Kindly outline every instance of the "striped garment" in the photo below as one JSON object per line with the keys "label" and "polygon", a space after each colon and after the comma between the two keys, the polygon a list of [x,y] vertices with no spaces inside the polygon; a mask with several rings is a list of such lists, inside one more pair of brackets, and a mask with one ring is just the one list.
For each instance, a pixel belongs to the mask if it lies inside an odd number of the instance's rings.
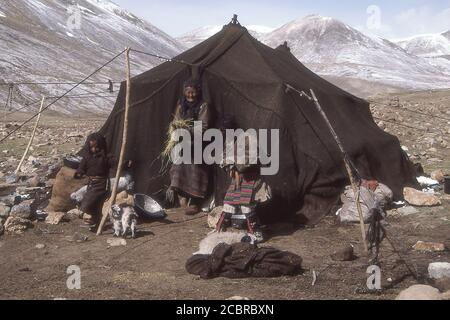
{"label": "striped garment", "polygon": [[242,205],[249,205],[254,202],[255,190],[256,180],[250,180],[242,179],[240,186],[236,187],[234,181],[230,185],[225,196],[224,200],[224,204],[233,205],[231,206]]}

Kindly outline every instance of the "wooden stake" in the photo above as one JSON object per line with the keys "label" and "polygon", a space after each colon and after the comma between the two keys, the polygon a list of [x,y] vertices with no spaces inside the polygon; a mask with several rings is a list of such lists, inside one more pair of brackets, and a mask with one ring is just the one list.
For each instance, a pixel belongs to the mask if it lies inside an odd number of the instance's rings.
{"label": "wooden stake", "polygon": [[341,151],[344,156],[344,161],[347,173],[349,177],[350,181],[354,194],[357,208],[359,216],[361,232],[362,236],[364,251],[367,255],[368,251],[364,221],[360,200],[360,190],[357,182],[355,181],[348,158],[347,159],[346,153],[340,140],[325,113],[321,107],[319,102],[313,90],[310,88],[311,95],[317,109],[324,119],[328,126],[333,136]]}
{"label": "wooden stake", "polygon": [[[115,182],[113,186],[111,196],[109,200],[108,208],[111,208],[115,204],[117,193],[118,185],[121,173],[124,160],[125,151],[127,143],[128,127],[128,117],[130,102],[131,80],[130,61],[129,56],[130,52],[130,48],[127,48],[125,52],[126,64],[126,80],[127,78],[126,87],[126,93],[125,108],[122,140],[120,154],[116,173]],[[110,210],[106,210],[103,214],[100,224],[97,231],[97,235],[101,234]]]}
{"label": "wooden stake", "polygon": [[33,142],[35,136],[36,130],[40,121],[40,119],[42,111],[46,97],[44,95],[42,98],[40,107],[37,119],[31,136],[29,142],[21,159],[17,168],[14,173],[17,175],[26,157]]}

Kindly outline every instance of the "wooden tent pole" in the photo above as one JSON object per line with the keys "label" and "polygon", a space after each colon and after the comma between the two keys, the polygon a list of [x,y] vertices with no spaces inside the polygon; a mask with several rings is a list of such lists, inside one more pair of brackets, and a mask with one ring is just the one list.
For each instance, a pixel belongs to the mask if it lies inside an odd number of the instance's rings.
{"label": "wooden tent pole", "polygon": [[354,176],[352,172],[350,163],[346,153],[340,140],[330,122],[328,118],[322,108],[313,90],[311,88],[310,90],[315,106],[327,124],[333,136],[341,151],[344,156],[344,161],[347,173],[349,177],[350,181],[354,194],[356,202],[356,206],[358,211],[361,231],[364,249],[364,251],[367,255],[368,251],[364,221],[360,200],[360,190],[358,184],[355,180]]}
{"label": "wooden tent pole", "polygon": [[112,189],[111,196],[108,202],[108,209],[103,213],[101,221],[97,231],[97,235],[100,235],[102,233],[104,225],[109,214],[110,208],[115,204],[117,193],[118,186],[123,164],[127,142],[128,130],[128,116],[130,104],[131,79],[130,62],[129,56],[130,54],[130,48],[128,47],[125,52],[126,64],[126,92],[125,109],[124,116],[123,131],[121,147],[119,159],[116,173],[115,182]]}
{"label": "wooden tent pole", "polygon": [[28,144],[22,157],[14,173],[16,175],[17,175],[26,157],[33,142],[38,125],[39,124],[42,111],[46,97],[44,95],[42,98],[40,107],[37,119]]}

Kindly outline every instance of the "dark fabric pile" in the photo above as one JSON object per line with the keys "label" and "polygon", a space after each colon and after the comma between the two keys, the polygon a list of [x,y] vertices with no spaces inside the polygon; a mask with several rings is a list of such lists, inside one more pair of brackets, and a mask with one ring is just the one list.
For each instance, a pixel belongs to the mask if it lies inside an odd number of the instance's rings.
{"label": "dark fabric pile", "polygon": [[[285,213],[297,212],[298,222],[315,225],[334,206],[345,186],[349,184],[341,153],[326,124],[312,102],[292,91],[286,91],[285,83],[308,93],[313,89],[330,121],[362,177],[367,180],[376,179],[393,190],[396,200],[403,197],[402,187],[415,184],[414,169],[402,150],[398,139],[379,128],[373,119],[367,102],[344,91],[323,79],[308,69],[287,50],[272,49],[253,38],[244,27],[229,24],[220,32],[176,58],[187,62],[195,66],[174,62],[168,62],[133,78],[131,84],[131,104],[126,158],[135,159],[134,172],[136,192],[152,194],[169,185],[169,174],[160,174],[163,160],[158,160],[165,143],[168,125],[172,120],[178,100],[182,93],[183,82],[193,76],[201,76],[203,97],[215,114],[232,115],[237,128],[279,129],[280,167],[277,175],[262,177],[272,188],[273,208],[261,217],[266,222],[280,220]],[[101,132],[106,138],[111,151],[118,158],[120,149],[125,101],[125,83],[122,83],[116,104]],[[221,205],[229,183],[226,173],[215,165],[212,176],[217,205]],[[219,119],[215,119],[213,127],[220,127]]]}
{"label": "dark fabric pile", "polygon": [[186,269],[190,274],[198,275],[202,278],[207,279],[218,277],[234,278],[290,276],[300,274],[302,271],[301,267],[302,259],[301,257],[292,253],[272,248],[259,248],[252,244],[240,242],[230,245],[223,243],[216,246],[211,255],[195,255],[188,259],[186,265]]}

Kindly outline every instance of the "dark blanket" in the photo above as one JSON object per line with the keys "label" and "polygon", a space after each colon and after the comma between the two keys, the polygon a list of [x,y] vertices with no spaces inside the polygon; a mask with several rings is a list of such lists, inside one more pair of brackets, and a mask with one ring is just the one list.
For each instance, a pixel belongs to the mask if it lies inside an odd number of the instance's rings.
{"label": "dark blanket", "polygon": [[188,259],[186,263],[186,269],[189,273],[197,275],[204,279],[210,279],[216,277],[236,278],[259,277],[276,277],[288,275],[295,275],[301,273],[301,268],[302,258],[292,253],[272,248],[259,248],[254,245],[247,243],[237,243],[230,245],[222,243],[215,247],[211,255],[195,255]]}
{"label": "dark blanket", "polygon": [[170,170],[171,187],[176,190],[180,192],[185,196],[197,198],[205,198],[207,194],[209,178],[208,173],[208,169],[205,165],[187,164],[183,164],[177,165],[173,164]]}

